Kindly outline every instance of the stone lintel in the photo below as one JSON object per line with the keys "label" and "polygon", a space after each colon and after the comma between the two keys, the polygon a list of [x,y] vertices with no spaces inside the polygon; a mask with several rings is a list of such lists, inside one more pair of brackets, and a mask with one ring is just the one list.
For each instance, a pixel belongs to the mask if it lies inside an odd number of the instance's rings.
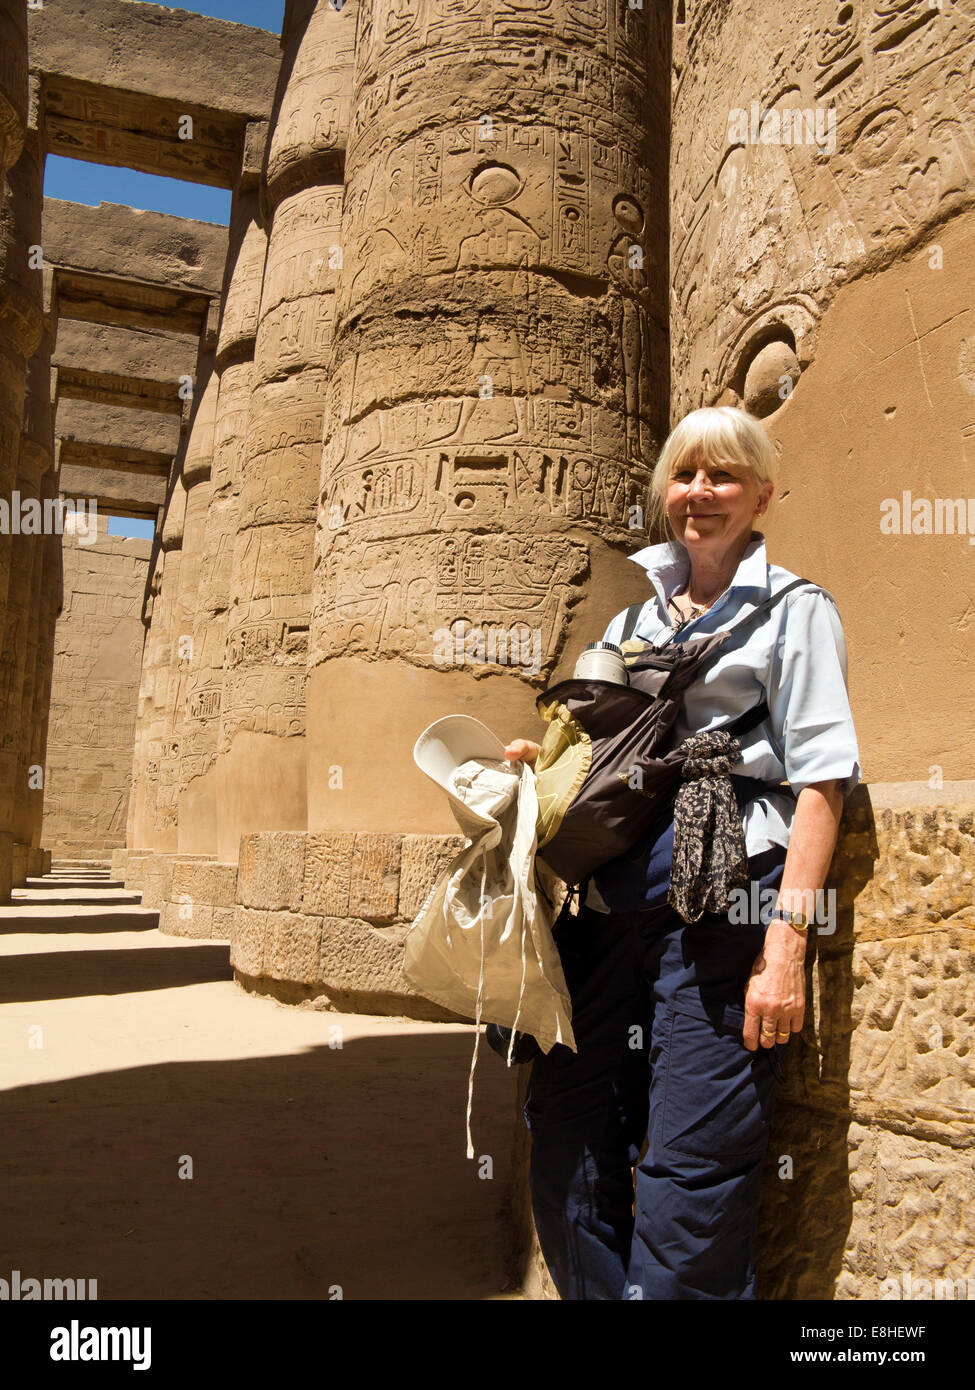
{"label": "stone lintel", "polygon": [[94,400],[75,397],[59,401],[56,416],[56,434],[60,439],[84,444],[104,445],[170,457],[175,454],[180,442],[180,416],[138,408],[127,408]]}
{"label": "stone lintel", "polygon": [[173,290],[184,289],[210,297],[220,295],[228,243],[228,229],[223,225],[103,202],[96,207],[45,196],[43,206],[43,245],[45,262],[56,267],[140,282]]}
{"label": "stone lintel", "polygon": [[[268,119],[280,62],[279,39],[270,32],[202,15],[129,0],[59,0],[30,13],[30,63],[33,74],[42,78],[47,149],[57,154],[230,188],[237,179],[248,123]],[[220,81],[213,82],[213,55],[219,54]]]}
{"label": "stone lintel", "polygon": [[100,512],[116,515],[125,515],[154,520],[166,496],[166,479],[164,475],[141,474],[130,471],[117,471],[103,467],[86,468],[62,465],[60,476],[60,487],[63,496],[76,500],[96,501]]}

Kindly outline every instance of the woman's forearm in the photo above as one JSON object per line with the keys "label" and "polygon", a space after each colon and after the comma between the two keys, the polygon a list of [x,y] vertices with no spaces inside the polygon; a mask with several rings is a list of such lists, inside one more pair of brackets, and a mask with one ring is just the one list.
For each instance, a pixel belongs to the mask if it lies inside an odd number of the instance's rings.
{"label": "woman's forearm", "polygon": [[799,792],[777,903],[786,911],[801,912],[812,919],[816,906],[816,893],[823,888],[835,849],[844,800],[839,778],[808,785]]}
{"label": "woman's forearm", "polygon": [[[801,1030],[805,1011],[804,968],[806,934],[787,922],[777,918],[773,912],[746,991],[744,1042],[749,1051],[788,1040],[789,1034]],[[823,888],[835,847],[844,800],[838,779],[809,785],[799,793],[785,864],[777,901],[785,911],[800,912],[815,921],[816,893]],[[775,1020],[772,1029],[763,1020]]]}

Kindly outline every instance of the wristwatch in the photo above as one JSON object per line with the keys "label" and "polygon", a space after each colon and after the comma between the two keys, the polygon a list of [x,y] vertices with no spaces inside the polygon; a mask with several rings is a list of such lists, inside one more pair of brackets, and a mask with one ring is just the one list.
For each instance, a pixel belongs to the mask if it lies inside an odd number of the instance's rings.
{"label": "wristwatch", "polygon": [[773,912],[771,920],[781,920],[787,922],[803,935],[807,933],[809,924],[808,920],[802,912],[792,912],[776,907]]}

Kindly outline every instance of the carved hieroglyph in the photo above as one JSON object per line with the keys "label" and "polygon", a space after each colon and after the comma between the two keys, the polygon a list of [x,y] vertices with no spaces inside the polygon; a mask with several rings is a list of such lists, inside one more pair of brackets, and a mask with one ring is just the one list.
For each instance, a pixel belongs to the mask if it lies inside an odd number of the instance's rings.
{"label": "carved hieroglyph", "polygon": [[26,6],[19,0],[0,0],[0,176],[15,163],[22,149],[26,119],[28,81],[27,76],[27,35]]}
{"label": "carved hieroglyph", "polygon": [[524,625],[540,632],[544,680],[563,650],[570,610],[589,571],[591,544],[632,541],[646,514],[648,472],[665,420],[666,377],[662,223],[665,188],[661,135],[666,123],[666,75],[653,11],[595,3],[493,7],[412,0],[393,11],[367,4],[360,11],[333,369],[326,412],[313,621],[313,662],[336,656],[401,656],[417,666],[435,666],[437,631]]}
{"label": "carved hieroglyph", "polygon": [[926,0],[887,0],[841,5],[819,0],[804,11],[801,25],[791,13],[731,11],[720,5],[689,6],[688,23],[678,27],[672,149],[672,359],[676,386],[675,417],[699,405],[739,399],[763,416],[782,402],[745,380],[756,359],[774,343],[794,354],[792,364],[780,359],[775,377],[797,376],[813,358],[816,324],[842,281],[889,263],[946,215],[972,203],[975,192],[975,3],[971,0],[939,7]]}
{"label": "carved hieroglyph", "polygon": [[286,71],[292,50],[294,54],[268,150],[265,190],[272,207],[296,189],[334,180],[340,173],[349,128],[355,24],[355,3],[333,4],[320,0],[311,9],[305,29],[299,34],[289,32],[288,22],[300,7],[289,7],[283,38]]}

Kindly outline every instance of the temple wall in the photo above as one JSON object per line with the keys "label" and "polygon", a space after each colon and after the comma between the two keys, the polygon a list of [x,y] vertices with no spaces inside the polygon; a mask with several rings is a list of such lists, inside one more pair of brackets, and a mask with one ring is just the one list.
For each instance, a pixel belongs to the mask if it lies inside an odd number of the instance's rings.
{"label": "temple wall", "polygon": [[741,404],[763,419],[780,460],[777,492],[766,528],[771,559],[826,586],[840,606],[848,648],[851,699],[866,783],[847,806],[829,882],[837,892],[835,927],[810,944],[807,1026],[790,1048],[766,1176],[760,1270],[764,1297],[878,1298],[903,1276],[957,1278],[972,1272],[972,1074],[964,1041],[972,1006],[961,984],[972,964],[973,755],[968,717],[975,693],[967,632],[974,595],[959,559],[968,552],[967,519],[939,533],[911,499],[957,499],[972,491],[975,232],[973,217],[975,10],[969,3],[940,8],[908,0],[869,7],[816,4],[796,23],[790,13],[738,11],[724,3],[696,6],[675,33],[671,232],[673,421],[702,403]]}
{"label": "temple wall", "polygon": [[105,858],[125,841],[144,630],[140,618],[151,545],[150,541],[107,535],[107,519],[99,516],[97,541],[69,532],[63,536],[64,606],[56,627],[43,827],[44,845],[59,857]]}

